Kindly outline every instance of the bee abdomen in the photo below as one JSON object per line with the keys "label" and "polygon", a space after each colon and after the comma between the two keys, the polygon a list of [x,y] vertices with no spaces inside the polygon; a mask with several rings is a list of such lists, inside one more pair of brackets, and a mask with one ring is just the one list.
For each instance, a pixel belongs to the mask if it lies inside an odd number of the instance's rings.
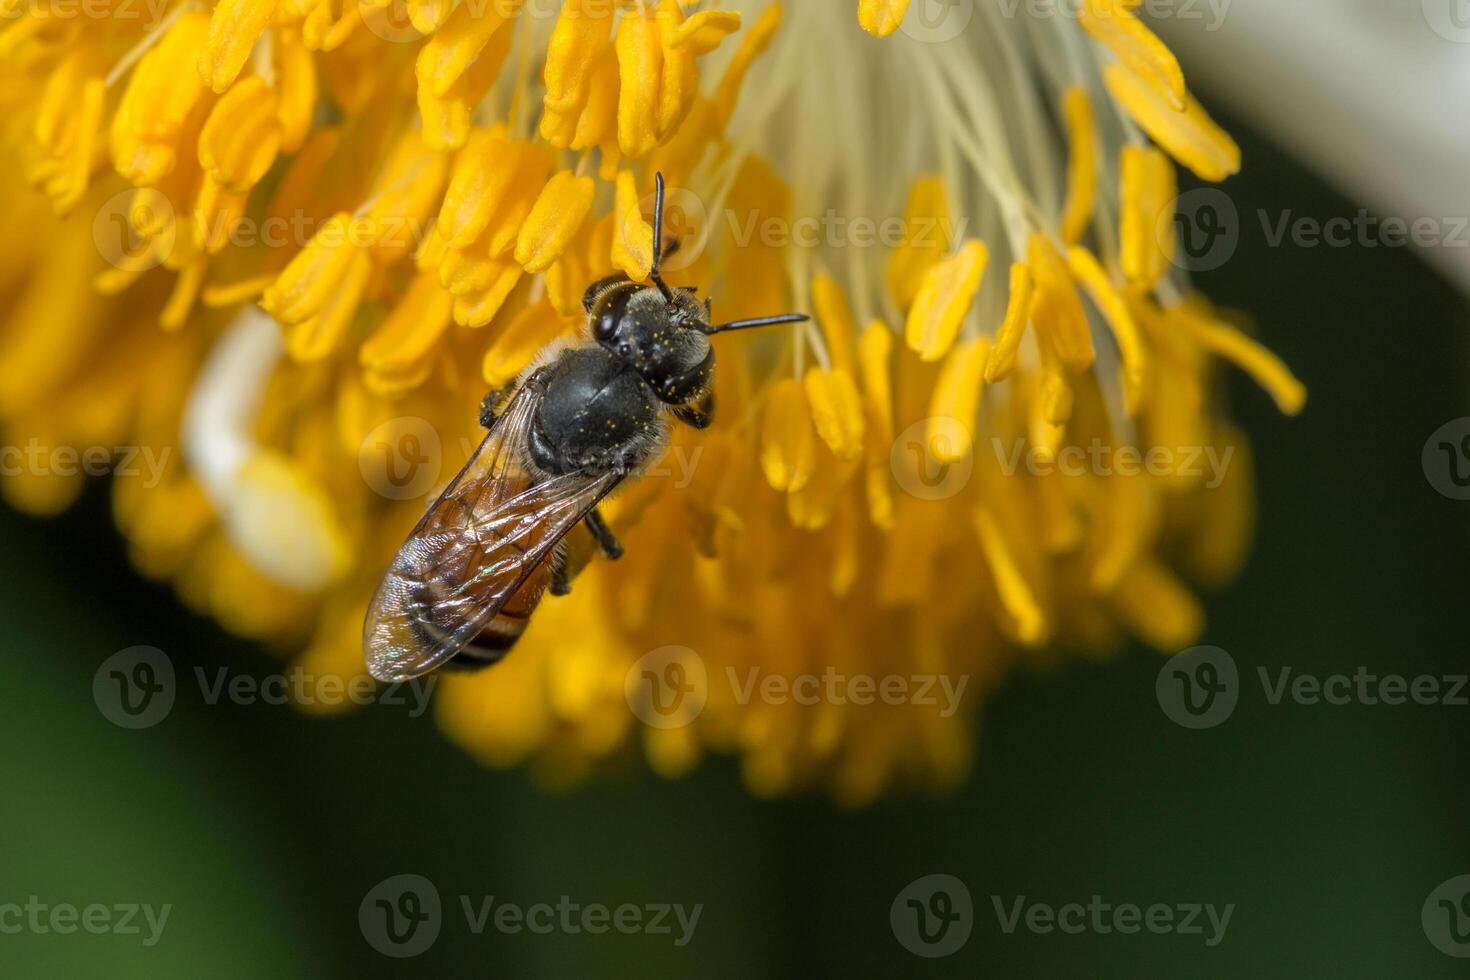
{"label": "bee abdomen", "polygon": [[525,630],[527,618],[507,615],[502,613],[491,620],[476,638],[462,648],[445,666],[450,669],[474,671],[495,664],[507,654]]}

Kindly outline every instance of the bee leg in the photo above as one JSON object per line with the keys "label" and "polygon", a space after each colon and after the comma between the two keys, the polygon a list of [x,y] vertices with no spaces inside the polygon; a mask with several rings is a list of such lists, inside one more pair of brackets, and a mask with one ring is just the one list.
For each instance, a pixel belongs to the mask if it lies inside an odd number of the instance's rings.
{"label": "bee leg", "polygon": [[615,560],[621,557],[623,553],[623,548],[601,515],[599,510],[594,508],[584,519],[586,526],[596,540],[603,554],[610,560]]}
{"label": "bee leg", "polygon": [[504,399],[507,393],[507,388],[499,388],[488,392],[481,403],[479,411],[479,424],[488,430],[492,428],[497,417],[497,408]]}
{"label": "bee leg", "polygon": [[604,290],[617,283],[627,281],[629,277],[620,273],[605,277],[593,282],[584,293],[582,304],[586,313],[591,314],[596,297]]}
{"label": "bee leg", "polygon": [[549,592],[554,596],[564,596],[569,594],[571,590],[570,575],[564,558],[555,561],[552,568],[551,581]]}
{"label": "bee leg", "polygon": [[709,426],[712,421],[714,408],[713,392],[708,391],[697,398],[685,404],[673,407],[669,412],[678,420],[696,429],[703,429]]}

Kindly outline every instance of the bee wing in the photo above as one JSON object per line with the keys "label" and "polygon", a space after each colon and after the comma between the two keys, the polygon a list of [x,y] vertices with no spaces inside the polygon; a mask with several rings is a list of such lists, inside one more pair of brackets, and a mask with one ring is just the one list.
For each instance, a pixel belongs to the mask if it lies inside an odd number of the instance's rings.
{"label": "bee wing", "polygon": [[513,399],[476,452],[411,533],[387,571],[371,603],[364,626],[364,648],[369,672],[380,681],[399,681],[417,677],[446,663],[478,634],[550,556],[561,539],[620,482],[622,474],[568,474],[539,479],[525,471],[521,455],[540,395],[524,387]]}

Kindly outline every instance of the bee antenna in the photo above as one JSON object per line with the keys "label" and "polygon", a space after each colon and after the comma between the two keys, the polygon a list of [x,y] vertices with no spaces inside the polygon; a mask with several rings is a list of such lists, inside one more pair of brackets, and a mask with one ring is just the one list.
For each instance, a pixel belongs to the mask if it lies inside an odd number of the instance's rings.
{"label": "bee antenna", "polygon": [[807,314],[792,313],[773,316],[733,321],[718,325],[701,328],[701,332],[707,335],[713,335],[719,333],[771,325],[805,322],[811,319]]}
{"label": "bee antenna", "polygon": [[653,252],[650,274],[650,279],[660,291],[669,306],[674,306],[674,297],[672,291],[665,283],[660,274],[660,266],[662,254],[662,237],[664,206],[664,179],[661,172],[655,172],[655,198],[652,248]]}

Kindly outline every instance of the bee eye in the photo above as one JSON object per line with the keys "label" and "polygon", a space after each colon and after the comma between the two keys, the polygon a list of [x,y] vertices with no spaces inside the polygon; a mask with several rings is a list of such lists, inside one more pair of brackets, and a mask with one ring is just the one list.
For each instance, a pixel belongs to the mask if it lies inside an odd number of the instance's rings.
{"label": "bee eye", "polygon": [[596,337],[600,340],[608,339],[614,335],[616,327],[616,315],[611,311],[604,311],[601,315],[595,318],[593,324],[593,330]]}

